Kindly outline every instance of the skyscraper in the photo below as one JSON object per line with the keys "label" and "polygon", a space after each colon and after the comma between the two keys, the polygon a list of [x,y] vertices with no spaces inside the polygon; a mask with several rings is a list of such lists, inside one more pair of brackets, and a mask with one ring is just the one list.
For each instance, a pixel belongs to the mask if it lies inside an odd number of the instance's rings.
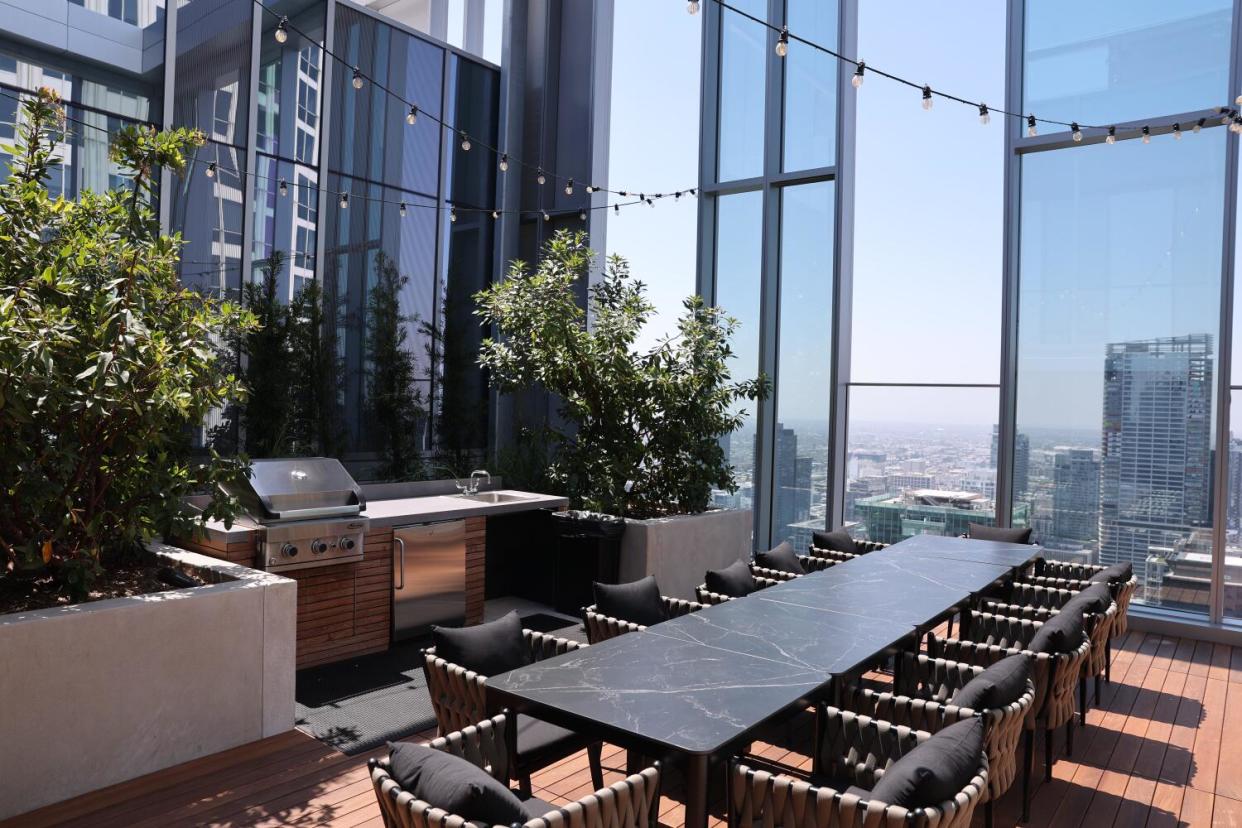
{"label": "skyscraper", "polygon": [[1100,562],[1106,564],[1129,561],[1145,579],[1148,556],[1172,547],[1195,528],[1208,525],[1210,513],[1211,408],[1213,364],[1211,335],[1193,334],[1185,336],[1114,343],[1106,346],[1100,487]]}
{"label": "skyscraper", "polygon": [[1093,544],[1097,537],[1099,524],[1100,462],[1093,449],[1059,446],[1055,449],[1053,458],[1052,527],[1053,541],[1087,545]]}
{"label": "skyscraper", "polygon": [[[1018,432],[1015,436],[1013,471],[1013,493],[1015,498],[1025,498],[1029,493],[1030,459],[1030,443],[1028,435]],[[990,468],[997,468],[999,451],[999,426],[995,423],[992,428],[992,433],[990,455]]]}
{"label": "skyscraper", "polygon": [[794,430],[777,422],[775,451],[777,480],[774,500],[773,529],[773,539],[785,539],[794,532],[794,525],[807,519],[810,515],[812,462],[810,457],[798,457],[798,436]]}

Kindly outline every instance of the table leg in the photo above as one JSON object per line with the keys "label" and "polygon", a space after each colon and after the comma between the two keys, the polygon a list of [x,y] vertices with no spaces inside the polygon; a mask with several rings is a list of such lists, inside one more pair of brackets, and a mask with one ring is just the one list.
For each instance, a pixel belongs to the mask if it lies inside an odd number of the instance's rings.
{"label": "table leg", "polygon": [[709,757],[705,755],[689,755],[686,760],[685,773],[686,779],[685,824],[686,828],[705,828],[708,824],[708,795]]}

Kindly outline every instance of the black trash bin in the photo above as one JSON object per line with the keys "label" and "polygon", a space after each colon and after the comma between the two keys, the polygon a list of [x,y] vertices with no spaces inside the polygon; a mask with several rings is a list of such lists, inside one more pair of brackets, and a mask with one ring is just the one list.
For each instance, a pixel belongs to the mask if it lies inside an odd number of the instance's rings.
{"label": "black trash bin", "polygon": [[592,582],[614,583],[618,581],[621,538],[625,528],[624,519],[615,516],[583,511],[566,511],[551,514],[556,545],[554,604],[557,611],[577,615],[582,607],[594,602]]}

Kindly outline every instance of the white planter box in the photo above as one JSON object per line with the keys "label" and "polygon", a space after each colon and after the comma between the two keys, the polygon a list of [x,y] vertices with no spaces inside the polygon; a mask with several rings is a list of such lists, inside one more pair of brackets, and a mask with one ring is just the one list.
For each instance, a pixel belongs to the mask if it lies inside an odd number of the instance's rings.
{"label": "white planter box", "polygon": [[701,514],[646,520],[626,520],[626,529],[622,537],[619,572],[620,582],[634,581],[647,575],[654,575],[663,595],[693,600],[695,587],[702,583],[706,569],[720,569],[741,558],[749,560],[751,554],[753,517],[750,510],[713,510]]}
{"label": "white planter box", "polygon": [[294,723],[296,581],[171,547],[154,545],[155,551],[175,565],[219,581],[194,588],[0,616],[0,789],[0,819],[291,729]]}

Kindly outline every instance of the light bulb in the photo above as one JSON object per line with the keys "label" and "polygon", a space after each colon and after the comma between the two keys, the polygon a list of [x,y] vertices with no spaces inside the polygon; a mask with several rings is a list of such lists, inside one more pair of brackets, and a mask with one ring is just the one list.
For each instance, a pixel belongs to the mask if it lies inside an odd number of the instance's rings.
{"label": "light bulb", "polygon": [[1142,142],[1145,144],[1150,144],[1151,137],[1150,130],[1148,126],[1144,126],[1142,129]]}
{"label": "light bulb", "polygon": [[546,177],[542,168],[538,168],[536,180],[539,185],[544,185],[546,182]]}
{"label": "light bulb", "polygon": [[691,15],[697,15],[700,9],[700,4],[699,0],[690,0],[687,4],[687,12]]}
{"label": "light bulb", "polygon": [[1037,134],[1037,123],[1034,114],[1028,115],[1027,122],[1027,137],[1035,137]]}
{"label": "light bulb", "polygon": [[1108,133],[1105,140],[1107,144],[1111,145],[1116,143],[1116,127],[1111,125],[1108,129]]}
{"label": "light bulb", "polygon": [[788,47],[789,37],[787,28],[783,27],[775,47],[775,51],[778,56],[783,58],[787,56],[788,52]]}
{"label": "light bulb", "polygon": [[494,209],[491,213],[492,218],[495,219],[499,219],[500,215],[499,211]]}
{"label": "light bulb", "polygon": [[856,70],[851,80],[852,88],[857,89],[863,85],[864,80],[865,62],[860,60],[857,64]]}
{"label": "light bulb", "polygon": [[288,33],[287,28],[288,20],[287,16],[282,16],[274,33],[274,36],[277,43],[284,44],[288,38]]}
{"label": "light bulb", "polygon": [[620,204],[618,203],[614,203],[614,213],[618,215],[619,215],[620,211]]}
{"label": "light bulb", "polygon": [[930,86],[925,85],[922,90],[922,108],[925,110],[931,110],[934,103]]}
{"label": "light bulb", "polygon": [[1182,133],[1180,123],[1173,123],[1173,136],[1175,140],[1180,140],[1182,137]]}
{"label": "light bulb", "polygon": [[468,151],[472,148],[472,144],[467,134],[463,131],[461,134],[461,142],[460,146],[463,151]]}
{"label": "light bulb", "polygon": [[1232,115],[1229,110],[1223,110],[1220,120],[1220,125],[1228,125],[1231,119]]}
{"label": "light bulb", "polygon": [[541,211],[542,213],[543,220],[546,222],[550,221],[550,215],[546,212],[548,211]]}
{"label": "light bulb", "polygon": [[509,167],[509,163],[507,154],[502,154],[499,160],[498,166],[500,171],[503,173],[508,171]]}
{"label": "light bulb", "polygon": [[344,210],[348,208],[349,204],[349,198],[348,193],[343,192],[340,194],[339,205],[340,209]]}
{"label": "light bulb", "polygon": [[280,196],[286,196],[288,192],[288,188],[286,180],[282,178],[283,179],[279,179],[278,190]]}
{"label": "light bulb", "polygon": [[580,221],[585,221],[587,217],[586,210],[580,210],[578,216]]}
{"label": "light bulb", "polygon": [[1083,135],[1076,121],[1071,124],[1072,138],[1073,142],[1081,142],[1083,139]]}
{"label": "light bulb", "polygon": [[1240,105],[1242,105],[1242,93],[1235,98],[1235,104]]}
{"label": "light bulb", "polygon": [[352,85],[355,90],[361,90],[363,86],[363,76],[358,67],[353,68]]}
{"label": "light bulb", "polygon": [[404,201],[399,204],[399,214],[401,218],[405,218],[407,214],[407,206]]}
{"label": "light bulb", "polygon": [[568,179],[564,189],[565,195],[573,195],[573,190],[574,180],[572,177]]}
{"label": "light bulb", "polygon": [[412,104],[406,117],[406,123],[409,125],[413,125],[416,123],[418,114],[417,107]]}
{"label": "light bulb", "polygon": [[598,189],[593,185],[587,185],[586,190],[587,194],[592,194]]}
{"label": "light bulb", "polygon": [[984,104],[980,103],[979,106],[979,120],[981,125],[988,125],[990,122],[990,113],[988,107]]}
{"label": "light bulb", "polygon": [[455,223],[457,220],[457,216],[455,211],[455,207],[450,206],[450,212],[449,219],[450,217],[450,222]]}
{"label": "light bulb", "polygon": [[211,162],[208,166],[205,171],[205,175],[210,179],[215,177],[217,167],[216,162]]}

